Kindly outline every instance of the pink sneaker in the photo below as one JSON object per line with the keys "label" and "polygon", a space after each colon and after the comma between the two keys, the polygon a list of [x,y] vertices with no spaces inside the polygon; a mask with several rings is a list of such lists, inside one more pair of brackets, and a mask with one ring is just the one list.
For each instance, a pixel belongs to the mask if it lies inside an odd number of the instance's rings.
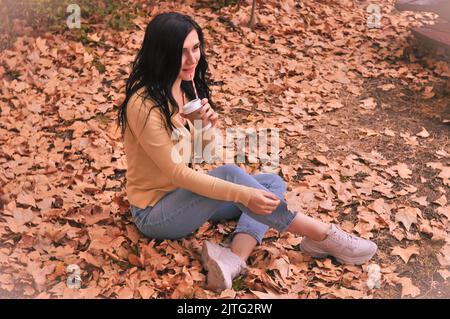
{"label": "pink sneaker", "polygon": [[363,239],[351,234],[345,232],[332,223],[331,226],[325,239],[321,241],[315,241],[305,237],[301,242],[300,247],[302,251],[316,258],[324,258],[330,255],[335,257],[338,262],[345,264],[351,264],[360,265],[370,260],[377,251],[377,245],[369,240]]}
{"label": "pink sneaker", "polygon": [[205,241],[202,248],[202,254],[201,258],[204,268],[208,271],[207,278],[208,288],[219,292],[226,289],[231,289],[233,280],[236,276],[246,272],[247,267],[245,262],[228,248],[206,241]]}

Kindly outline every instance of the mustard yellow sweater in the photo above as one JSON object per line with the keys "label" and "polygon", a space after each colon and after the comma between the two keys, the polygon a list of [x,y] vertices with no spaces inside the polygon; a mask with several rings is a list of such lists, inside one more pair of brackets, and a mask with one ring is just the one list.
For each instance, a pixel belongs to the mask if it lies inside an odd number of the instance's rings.
{"label": "mustard yellow sweater", "polygon": [[[171,139],[171,133],[165,128],[163,115],[159,108],[153,108],[149,115],[144,129],[144,124],[150,109],[154,104],[153,100],[143,98],[143,89],[132,96],[127,105],[127,125],[124,137],[124,145],[127,163],[126,184],[127,200],[133,205],[139,208],[144,208],[148,206],[153,206],[167,193],[179,187],[193,192],[203,196],[219,200],[237,202],[247,206],[250,199],[252,188],[223,180],[192,169],[178,157],[179,152],[173,153],[173,147],[178,141]],[[185,138],[188,137],[192,146],[194,142],[202,132],[197,132],[193,124],[188,119],[189,131],[176,118],[172,116],[172,121],[176,127],[180,129]]]}

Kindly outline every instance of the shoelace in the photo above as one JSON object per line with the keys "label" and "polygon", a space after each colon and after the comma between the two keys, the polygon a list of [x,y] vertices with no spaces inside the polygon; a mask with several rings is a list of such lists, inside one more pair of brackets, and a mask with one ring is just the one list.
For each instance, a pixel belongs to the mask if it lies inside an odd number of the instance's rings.
{"label": "shoelace", "polygon": [[336,227],[338,231],[336,233],[335,231],[335,236],[340,240],[346,242],[348,242],[350,247],[353,249],[356,248],[358,240],[359,239],[355,236],[346,232],[342,231],[340,228]]}

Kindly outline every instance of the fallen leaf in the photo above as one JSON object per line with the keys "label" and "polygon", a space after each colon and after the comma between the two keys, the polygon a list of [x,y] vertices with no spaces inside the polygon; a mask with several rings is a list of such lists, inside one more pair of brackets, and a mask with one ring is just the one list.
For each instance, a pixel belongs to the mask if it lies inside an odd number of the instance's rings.
{"label": "fallen leaf", "polygon": [[447,203],[447,199],[445,195],[442,195],[442,196],[433,202],[434,203],[435,203],[441,206],[445,206]]}
{"label": "fallen leaf", "polygon": [[442,277],[444,280],[448,280],[446,279],[450,278],[450,271],[446,269],[441,269],[443,270],[438,270],[438,272]]}
{"label": "fallen leaf", "polygon": [[43,289],[44,286],[47,281],[47,275],[51,274],[54,270],[56,266],[57,265],[53,263],[48,265],[43,265],[41,268],[41,263],[39,262],[30,261],[27,266],[27,271],[31,274],[38,289],[39,290]]}
{"label": "fallen leaf", "polygon": [[418,255],[419,253],[419,249],[417,246],[413,245],[414,246],[410,246],[404,249],[399,246],[394,247],[392,251],[391,250],[391,255],[397,255],[401,257],[405,263],[409,263],[408,262],[412,255]]}
{"label": "fallen leaf", "polygon": [[384,134],[391,137],[395,137],[395,133],[393,131],[386,128],[383,132],[383,134]]}
{"label": "fallen leaf", "polygon": [[407,165],[403,163],[398,163],[400,164],[390,167],[390,168],[398,172],[398,175],[402,178],[407,179],[411,178],[412,171],[409,169]]}
{"label": "fallen leaf", "polygon": [[394,89],[395,89],[395,85],[393,84],[383,84],[385,85],[380,85],[379,88],[380,88],[384,91],[388,91]]}
{"label": "fallen leaf", "polygon": [[439,262],[442,267],[450,267],[450,242],[447,242],[438,254],[437,258]]}
{"label": "fallen leaf", "polygon": [[422,128],[422,131],[416,134],[417,136],[425,138],[429,137],[430,135],[425,128]]}
{"label": "fallen leaf", "polygon": [[298,299],[298,295],[296,294],[290,293],[292,294],[277,294],[273,292],[263,292],[250,289],[251,292],[260,299]]}
{"label": "fallen leaf", "polygon": [[417,208],[409,207],[405,207],[407,208],[400,208],[396,214],[395,217],[396,222],[401,222],[408,232],[411,226],[411,225],[417,223],[417,215],[420,214],[420,210]]}
{"label": "fallen leaf", "polygon": [[222,291],[219,297],[219,298],[228,299],[234,299],[236,296],[236,291],[235,291],[232,289],[226,289]]}
{"label": "fallen leaf", "polygon": [[422,206],[427,207],[429,204],[427,200],[427,197],[425,196],[419,197],[413,196],[415,197],[411,197],[411,200],[417,203]]}
{"label": "fallen leaf", "polygon": [[139,292],[143,300],[144,299],[149,299],[153,296],[155,292],[154,288],[147,284],[143,284],[145,285],[140,285],[137,289]]}
{"label": "fallen leaf", "polygon": [[364,109],[369,110],[375,109],[377,105],[374,99],[375,98],[367,98],[369,99],[361,100],[360,103],[360,107]]}
{"label": "fallen leaf", "polygon": [[399,282],[402,286],[402,288],[401,297],[408,296],[408,295],[414,298],[415,297],[419,295],[420,295],[420,289],[414,285],[413,284],[410,278],[404,277],[398,277],[398,284]]}

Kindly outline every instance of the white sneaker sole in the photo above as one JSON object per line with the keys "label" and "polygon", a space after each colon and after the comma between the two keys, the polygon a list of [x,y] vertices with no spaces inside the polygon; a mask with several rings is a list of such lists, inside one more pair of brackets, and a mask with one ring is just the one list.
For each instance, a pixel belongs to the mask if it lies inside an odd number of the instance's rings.
{"label": "white sneaker sole", "polygon": [[328,253],[324,252],[320,252],[315,249],[311,247],[304,241],[303,240],[300,244],[300,249],[304,252],[310,255],[315,258],[322,259],[320,258],[325,258],[329,256],[333,256],[339,263],[349,265],[361,265],[365,263],[371,259],[375,254],[377,250],[377,248],[370,254],[365,256],[353,257],[348,257],[335,255],[331,255]]}

